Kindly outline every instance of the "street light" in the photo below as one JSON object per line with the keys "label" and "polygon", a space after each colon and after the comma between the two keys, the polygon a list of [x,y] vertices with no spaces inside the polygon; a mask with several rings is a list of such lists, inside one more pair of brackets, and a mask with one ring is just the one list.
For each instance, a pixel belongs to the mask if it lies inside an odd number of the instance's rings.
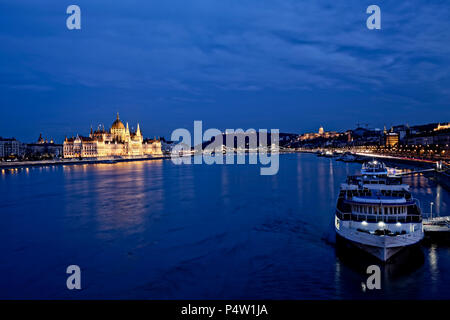
{"label": "street light", "polygon": [[432,215],[434,202],[431,202],[430,205],[430,212],[431,210],[430,214],[430,218],[432,219]]}

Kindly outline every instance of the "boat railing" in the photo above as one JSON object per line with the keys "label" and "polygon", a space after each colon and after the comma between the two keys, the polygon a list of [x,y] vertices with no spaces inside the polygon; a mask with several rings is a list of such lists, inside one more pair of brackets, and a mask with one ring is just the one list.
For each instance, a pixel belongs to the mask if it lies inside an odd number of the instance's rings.
{"label": "boat railing", "polygon": [[398,222],[403,223],[408,223],[421,222],[423,217],[419,214],[397,215],[382,215],[372,214],[350,213],[344,213],[337,209],[336,212],[337,217],[342,220],[364,222],[362,221],[371,222],[375,222],[396,223]]}

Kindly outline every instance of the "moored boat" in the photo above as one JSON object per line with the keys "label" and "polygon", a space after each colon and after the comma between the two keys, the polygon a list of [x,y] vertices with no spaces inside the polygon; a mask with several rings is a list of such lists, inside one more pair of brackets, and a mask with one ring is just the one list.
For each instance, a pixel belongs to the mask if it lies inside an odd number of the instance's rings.
{"label": "moored boat", "polygon": [[357,158],[352,154],[348,152],[345,153],[336,159],[337,161],[350,162],[356,161]]}
{"label": "moored boat", "polygon": [[334,153],[332,151],[328,150],[324,153],[325,158],[326,157],[330,157],[330,158],[334,156]]}
{"label": "moored boat", "polygon": [[423,219],[423,228],[425,233],[449,233],[450,235],[450,219],[449,215],[444,217],[437,217],[425,219]]}
{"label": "moored boat", "polygon": [[386,261],[405,248],[419,243],[424,237],[421,211],[418,200],[414,199],[409,190],[409,185],[403,184],[401,176],[389,175],[387,169],[383,163],[376,161],[365,162],[362,167],[360,175],[349,176],[346,182],[341,185],[335,216],[335,229],[337,236],[342,238],[351,244],[369,253],[382,261]]}

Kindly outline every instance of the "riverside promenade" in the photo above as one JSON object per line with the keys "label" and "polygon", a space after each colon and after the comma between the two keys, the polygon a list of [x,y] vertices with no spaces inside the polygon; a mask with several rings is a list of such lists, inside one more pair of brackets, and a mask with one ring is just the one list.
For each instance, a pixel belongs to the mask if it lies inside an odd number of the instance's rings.
{"label": "riverside promenade", "polygon": [[28,167],[43,166],[75,165],[93,164],[110,163],[124,162],[137,161],[143,161],[158,160],[169,159],[171,156],[162,156],[152,157],[148,156],[146,157],[135,157],[119,158],[89,159],[63,159],[51,160],[29,161],[18,161],[4,162],[0,162],[0,169],[11,169]]}

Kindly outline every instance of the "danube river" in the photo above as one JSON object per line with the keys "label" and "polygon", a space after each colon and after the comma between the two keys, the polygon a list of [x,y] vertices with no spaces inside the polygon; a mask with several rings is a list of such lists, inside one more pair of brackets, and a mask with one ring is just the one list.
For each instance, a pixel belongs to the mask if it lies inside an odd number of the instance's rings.
{"label": "danube river", "polygon": [[[2,254],[0,269],[0,298],[83,299],[347,299],[355,298],[422,299],[450,299],[450,244],[426,243],[405,262],[382,267],[382,290],[363,291],[361,283],[367,280],[366,267],[373,262],[336,249],[333,225],[335,203],[340,184],[348,175],[359,172],[360,164],[342,163],[308,154],[280,154],[280,169],[276,176],[260,176],[259,165],[176,165],[167,160],[105,164],[43,167],[3,171],[0,177],[0,247]],[[431,200],[435,203],[433,212],[449,215],[450,193],[422,176],[404,178],[411,185],[414,196],[420,199],[424,211],[428,212]],[[67,290],[66,285],[66,267],[74,264],[81,267],[81,290]]]}

